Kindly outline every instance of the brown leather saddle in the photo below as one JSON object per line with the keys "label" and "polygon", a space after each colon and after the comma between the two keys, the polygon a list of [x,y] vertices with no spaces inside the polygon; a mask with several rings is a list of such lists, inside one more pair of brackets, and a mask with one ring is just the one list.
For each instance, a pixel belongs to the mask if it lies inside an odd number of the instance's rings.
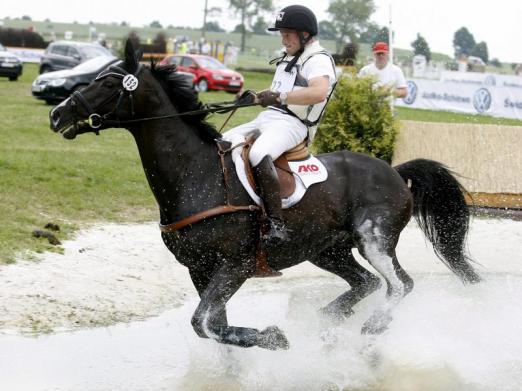
{"label": "brown leather saddle", "polygon": [[[277,159],[274,162],[279,180],[281,197],[286,198],[293,194],[296,188],[295,179],[288,163],[288,161],[304,160],[310,156],[310,154],[306,145],[306,141],[304,141],[290,150],[287,151]],[[242,157],[245,167],[245,171],[248,180],[253,189],[257,192],[257,185],[254,178],[252,167],[249,160],[249,156],[252,145],[255,141],[254,137],[246,139],[242,152]]]}

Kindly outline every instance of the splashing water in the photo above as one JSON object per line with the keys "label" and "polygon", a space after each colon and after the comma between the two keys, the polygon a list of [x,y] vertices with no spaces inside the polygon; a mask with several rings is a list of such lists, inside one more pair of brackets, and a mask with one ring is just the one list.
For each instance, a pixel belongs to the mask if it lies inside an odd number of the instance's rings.
{"label": "splashing water", "polygon": [[360,332],[362,324],[384,298],[384,288],[355,307],[355,315],[340,324],[320,317],[317,310],[348,288],[343,281],[306,264],[285,272],[282,279],[248,281],[229,303],[229,323],[262,329],[274,323],[285,331],[291,345],[290,350],[273,352],[256,348],[244,349],[222,345],[196,337],[190,326],[190,318],[198,302],[194,297],[182,306],[146,321],[34,338],[6,335],[0,337],[0,389],[33,390],[47,389],[104,390],[116,389],[135,390],[340,390],[351,391],[374,390],[404,391],[491,390],[518,390],[522,381],[522,305],[522,223],[506,220],[476,220],[471,227],[470,244],[474,258],[483,266],[476,266],[486,281],[475,286],[465,286],[441,264],[424,244],[421,234],[414,225],[407,226],[398,249],[399,261],[415,280],[415,288],[394,311],[389,329],[381,336],[363,336]]}

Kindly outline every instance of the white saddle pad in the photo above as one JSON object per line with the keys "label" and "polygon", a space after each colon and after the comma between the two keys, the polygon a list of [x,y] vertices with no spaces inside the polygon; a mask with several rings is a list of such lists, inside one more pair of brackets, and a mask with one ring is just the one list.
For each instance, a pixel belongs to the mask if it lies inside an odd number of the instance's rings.
{"label": "white saddle pad", "polygon": [[[328,177],[328,173],[325,166],[316,157],[312,156],[307,159],[299,161],[290,161],[289,164],[294,176],[296,184],[296,188],[293,194],[286,198],[282,198],[282,208],[285,209],[295,205],[302,199],[308,187],[315,183],[324,182]],[[243,160],[241,155],[242,147],[238,147],[233,149],[232,156],[238,177],[251,198],[257,205],[262,206],[262,200],[252,187],[248,181]]]}

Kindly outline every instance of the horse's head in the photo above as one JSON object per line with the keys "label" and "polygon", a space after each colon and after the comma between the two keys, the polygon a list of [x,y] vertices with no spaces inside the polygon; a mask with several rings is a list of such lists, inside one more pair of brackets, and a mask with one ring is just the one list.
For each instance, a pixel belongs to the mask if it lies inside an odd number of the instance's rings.
{"label": "horse's head", "polygon": [[88,132],[98,133],[99,130],[110,127],[118,127],[120,121],[127,121],[134,118],[136,105],[139,100],[140,93],[144,90],[144,83],[141,77],[143,66],[139,64],[143,52],[135,50],[130,40],[128,40],[125,49],[125,59],[115,64],[111,65],[100,73],[92,83],[80,91],[76,91],[67,99],[50,111],[50,126],[53,131],[62,133],[65,138],[72,139],[78,134]]}

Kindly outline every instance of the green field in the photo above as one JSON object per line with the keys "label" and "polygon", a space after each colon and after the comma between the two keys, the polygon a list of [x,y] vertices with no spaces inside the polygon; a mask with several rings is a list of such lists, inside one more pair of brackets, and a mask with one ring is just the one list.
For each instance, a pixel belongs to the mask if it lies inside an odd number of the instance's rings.
{"label": "green field", "polygon": [[[16,82],[10,82],[5,78],[0,78],[0,215],[2,223],[0,234],[0,263],[12,262],[16,253],[28,250],[40,252],[46,250],[59,251],[59,247],[52,246],[44,239],[33,238],[31,234],[34,229],[41,229],[48,222],[58,223],[62,229],[58,236],[61,240],[68,237],[79,227],[94,222],[135,222],[156,220],[158,216],[155,202],[146,182],[133,138],[127,131],[119,129],[106,130],[99,136],[88,134],[79,137],[73,141],[66,140],[49,130],[48,115],[51,107],[33,98],[30,92],[31,83],[37,75],[37,64],[25,65],[23,76]],[[398,108],[399,119],[459,122],[522,124],[518,122],[508,121],[479,116],[471,117],[452,113],[432,112]],[[245,88],[259,90],[266,88],[271,82],[271,75],[245,72]],[[247,108],[239,111],[232,119],[227,128],[243,123],[253,118],[260,108]],[[208,92],[200,95],[204,101],[227,101],[233,99],[233,95],[221,92]],[[215,115],[209,118],[217,127],[226,119],[224,115]]]}

